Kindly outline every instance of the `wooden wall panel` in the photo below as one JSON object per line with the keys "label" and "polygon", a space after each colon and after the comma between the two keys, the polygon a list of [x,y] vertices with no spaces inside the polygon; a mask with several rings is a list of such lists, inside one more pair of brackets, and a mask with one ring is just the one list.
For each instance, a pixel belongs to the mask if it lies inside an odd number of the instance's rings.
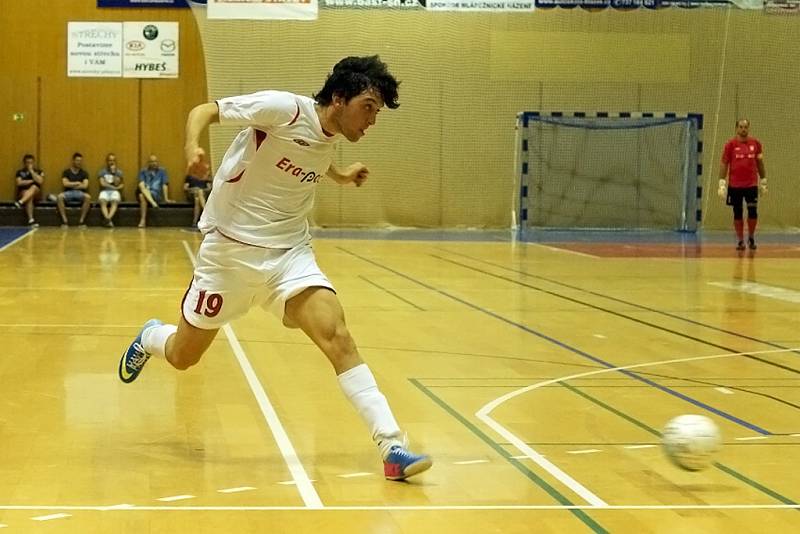
{"label": "wooden wall panel", "polygon": [[[182,199],[183,157],[183,129],[188,110],[207,99],[202,45],[192,13],[187,9],[98,9],[94,0],[0,0],[0,61],[4,82],[0,87],[0,138],[8,141],[0,144],[0,172],[8,178],[0,181],[0,199],[9,200],[14,194],[13,176],[25,152],[35,153],[47,176],[45,193],[61,191],[59,175],[69,165],[71,154],[76,151],[84,153],[84,166],[92,178],[91,191],[94,196],[97,191],[96,175],[108,152],[115,152],[126,177],[125,200],[134,199],[136,175],[151,151],[156,152],[172,178],[171,191],[173,197]],[[180,26],[180,78],[172,80],[146,80],[115,78],[68,78],[66,72],[67,23],[71,21],[178,21]],[[24,113],[24,121],[11,120],[14,113]],[[37,86],[41,87],[41,96],[37,99]]]}

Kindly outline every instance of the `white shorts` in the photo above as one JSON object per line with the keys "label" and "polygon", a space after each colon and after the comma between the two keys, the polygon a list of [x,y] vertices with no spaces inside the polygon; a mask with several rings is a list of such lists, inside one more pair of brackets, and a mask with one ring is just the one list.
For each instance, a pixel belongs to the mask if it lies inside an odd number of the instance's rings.
{"label": "white shorts", "polygon": [[119,191],[115,190],[103,190],[99,192],[99,200],[109,202],[121,202],[121,197]]}
{"label": "white shorts", "polygon": [[257,305],[272,313],[283,322],[285,302],[309,287],[325,287],[335,291],[334,287],[318,267],[310,242],[291,249],[270,249],[240,243],[226,237],[215,231],[205,236],[198,252],[193,280],[183,299],[182,312],[184,319],[193,326],[204,329],[216,329],[243,315],[252,307]]}

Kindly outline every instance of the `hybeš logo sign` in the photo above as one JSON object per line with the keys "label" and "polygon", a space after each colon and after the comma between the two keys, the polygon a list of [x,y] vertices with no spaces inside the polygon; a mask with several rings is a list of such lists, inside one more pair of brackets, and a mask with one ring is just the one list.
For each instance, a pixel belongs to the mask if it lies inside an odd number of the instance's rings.
{"label": "hybe\u0161 logo sign", "polygon": [[123,77],[150,78],[174,78],[178,76],[179,36],[179,24],[175,22],[154,22],[139,21],[124,23],[125,41],[125,59]]}

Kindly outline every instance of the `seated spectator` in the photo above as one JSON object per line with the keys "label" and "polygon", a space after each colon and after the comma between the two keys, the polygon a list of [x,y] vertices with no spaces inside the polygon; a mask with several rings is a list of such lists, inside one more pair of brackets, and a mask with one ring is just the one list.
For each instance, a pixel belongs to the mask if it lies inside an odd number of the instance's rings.
{"label": "seated spectator", "polygon": [[196,152],[197,156],[195,160],[188,169],[184,184],[184,189],[188,201],[193,203],[193,226],[196,226],[201,213],[205,206],[207,196],[211,189],[210,167],[206,158],[205,152],[202,148],[198,148]]}
{"label": "seated spectator", "polygon": [[104,225],[108,227],[114,227],[113,218],[118,208],[119,203],[122,199],[121,194],[123,187],[123,172],[117,167],[116,156],[112,153],[108,153],[106,160],[106,166],[98,172],[98,178],[100,186],[99,201],[101,211],[105,220]]}
{"label": "seated spectator", "polygon": [[141,170],[139,174],[137,195],[139,200],[140,210],[140,219],[138,227],[143,229],[146,225],[146,220],[148,205],[158,209],[159,204],[174,202],[169,198],[168,185],[168,177],[166,171],[160,167],[157,156],[151,154],[148,161],[147,167]]}
{"label": "seated spectator", "polygon": [[68,220],[66,214],[65,204],[81,204],[81,212],[79,222],[79,226],[85,226],[85,219],[90,208],[91,196],[87,193],[88,187],[88,175],[86,171],[82,169],[82,154],[75,152],[72,157],[72,163],[70,167],[64,170],[62,174],[62,183],[64,191],[57,196],[57,208],[62,220],[62,227],[68,226]]}
{"label": "seated spectator", "polygon": [[26,154],[23,158],[23,167],[16,172],[16,177],[17,199],[14,203],[18,208],[24,208],[28,217],[28,225],[35,227],[40,226],[36,222],[33,215],[34,211],[34,202],[41,201],[41,192],[44,179],[44,172],[36,167],[34,155]]}

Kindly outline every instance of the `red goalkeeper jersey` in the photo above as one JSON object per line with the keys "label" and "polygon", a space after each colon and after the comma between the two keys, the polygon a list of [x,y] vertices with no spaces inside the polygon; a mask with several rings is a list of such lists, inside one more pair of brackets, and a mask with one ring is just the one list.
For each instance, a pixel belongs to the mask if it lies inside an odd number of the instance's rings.
{"label": "red goalkeeper jersey", "polygon": [[722,158],[722,162],[729,165],[729,187],[743,188],[748,187],[754,187],[758,185],[758,172],[757,161],[763,158],[763,152],[761,143],[755,138],[749,137],[743,142],[736,137],[727,142],[724,148]]}

